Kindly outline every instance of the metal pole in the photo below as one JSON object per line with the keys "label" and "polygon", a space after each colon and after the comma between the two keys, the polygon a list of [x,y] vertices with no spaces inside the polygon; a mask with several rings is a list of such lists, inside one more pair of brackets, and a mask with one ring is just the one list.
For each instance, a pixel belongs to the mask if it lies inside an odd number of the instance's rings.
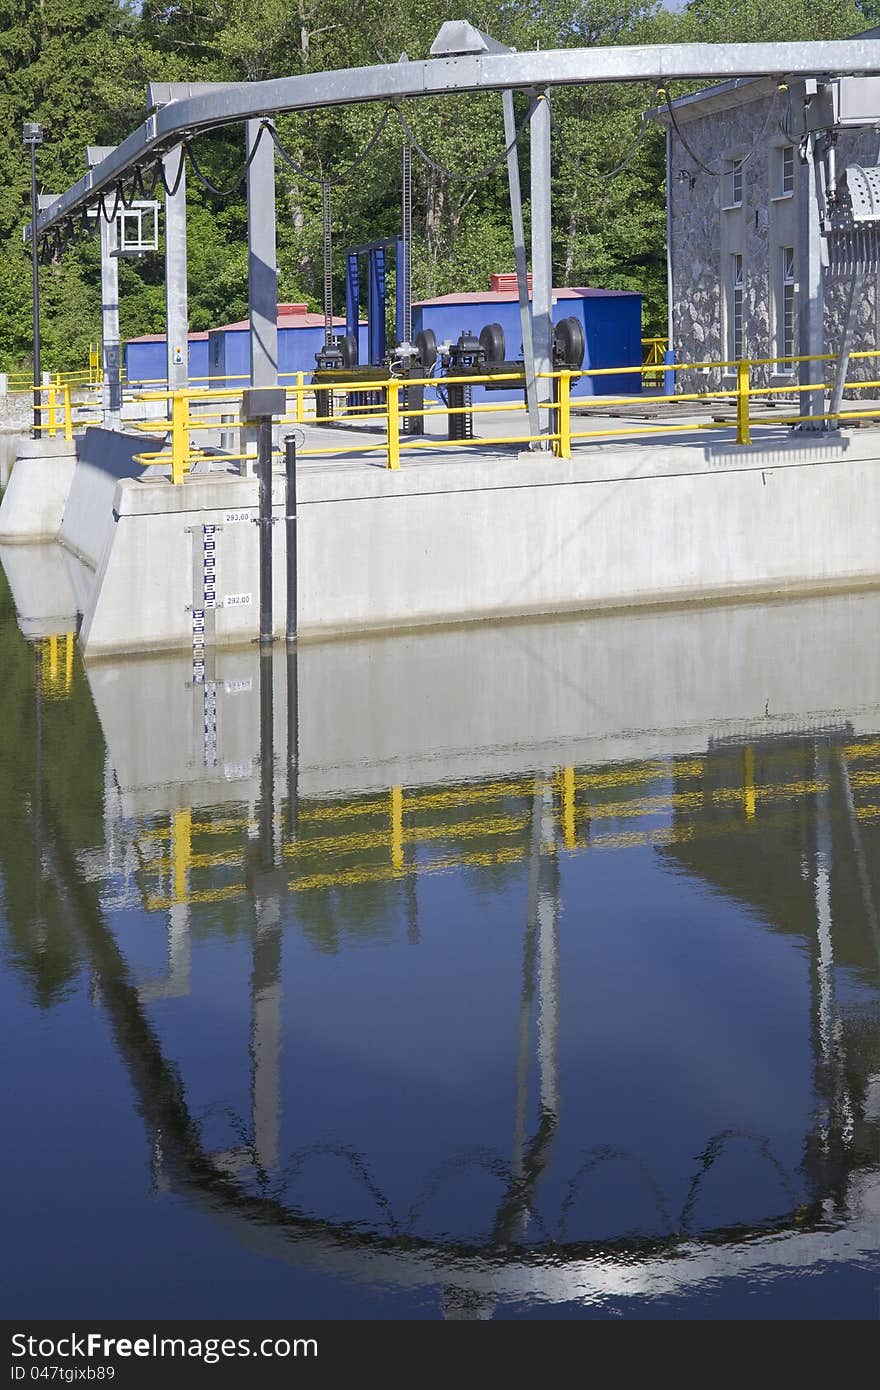
{"label": "metal pole", "polygon": [[538,435],[540,427],[536,387],[530,299],[522,206],[521,186],[518,149],[515,143],[516,133],[513,92],[507,91],[502,94],[505,145],[508,151],[507,160],[510,205],[517,279],[525,376],[525,389],[530,435]]}
{"label": "metal pole", "polygon": [[297,638],[298,608],[297,551],[297,528],[296,437],[288,434],[285,439],[286,497],[285,516],[286,546],[286,579],[287,601],[286,637],[287,643],[295,643]]}
{"label": "metal pole", "polygon": [[546,93],[538,99],[530,125],[531,149],[531,223],[533,280],[532,297],[532,324],[536,386],[535,394],[539,405],[539,432],[546,435],[550,427],[550,404],[552,397],[552,381],[545,375],[552,369],[552,245],[551,222],[551,117],[549,100]]}
{"label": "metal pole", "polygon": [[41,353],[39,291],[39,241],[33,230],[37,226],[38,208],[35,153],[37,140],[30,139],[29,143],[31,183],[31,229],[33,320],[33,437],[39,439],[41,422]]}
{"label": "metal pole", "polygon": [[259,519],[259,580],[260,626],[259,641],[261,645],[270,645],[273,640],[273,577],[272,534],[272,418],[268,416],[260,419],[258,435]]}

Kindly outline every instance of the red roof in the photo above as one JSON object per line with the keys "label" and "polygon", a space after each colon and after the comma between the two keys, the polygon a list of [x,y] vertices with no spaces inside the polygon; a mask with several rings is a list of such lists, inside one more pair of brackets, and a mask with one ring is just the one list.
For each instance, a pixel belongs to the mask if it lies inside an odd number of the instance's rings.
{"label": "red roof", "polygon": [[[166,342],[166,334],[148,334],[126,340],[130,343],[135,343]],[[209,335],[207,331],[193,331],[188,334],[188,341],[192,342],[202,340],[207,340]]]}
{"label": "red roof", "polygon": [[[452,305],[506,303],[518,301],[518,293],[515,289],[508,291],[498,291],[490,290],[454,293],[415,302],[419,307],[444,304]],[[626,291],[585,287],[553,289],[554,300],[569,300],[591,298],[613,297],[641,293],[637,291]]]}
{"label": "red roof", "polygon": [[[279,328],[323,327],[325,322],[323,313],[309,312],[293,314],[283,311],[280,307],[277,322]],[[250,324],[248,318],[235,322],[219,325],[211,331],[249,330]],[[344,317],[335,316],[332,320],[334,326],[344,326],[346,322]]]}

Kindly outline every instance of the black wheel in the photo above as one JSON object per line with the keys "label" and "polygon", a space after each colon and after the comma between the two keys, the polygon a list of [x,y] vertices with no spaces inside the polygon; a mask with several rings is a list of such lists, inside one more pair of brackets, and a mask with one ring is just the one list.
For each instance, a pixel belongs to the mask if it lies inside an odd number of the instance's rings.
{"label": "black wheel", "polygon": [[343,367],[348,368],[354,367],[358,365],[358,344],[357,337],[353,334],[347,334],[341,340],[340,347]]}
{"label": "black wheel", "polygon": [[560,321],[554,332],[556,352],[562,366],[575,371],[581,368],[585,354],[585,338],[583,326],[579,318],[571,316]]}
{"label": "black wheel", "polygon": [[492,323],[484,326],[479,335],[479,341],[486,355],[486,363],[498,363],[505,360],[506,347],[504,331],[501,325],[497,323]]}
{"label": "black wheel", "polygon": [[415,339],[415,345],[422,368],[426,372],[430,371],[437,361],[438,351],[436,335],[429,327],[419,331]]}

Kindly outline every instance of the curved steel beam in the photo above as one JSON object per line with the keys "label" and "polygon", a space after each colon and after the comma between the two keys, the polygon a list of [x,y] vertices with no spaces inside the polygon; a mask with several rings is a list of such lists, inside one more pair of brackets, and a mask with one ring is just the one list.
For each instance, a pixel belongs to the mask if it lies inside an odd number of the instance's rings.
{"label": "curved steel beam", "polygon": [[220,84],[209,89],[194,84],[192,97],[171,102],[155,113],[37,219],[39,235],[95,200],[95,194],[115,184],[145,159],[163,153],[187,135],[261,116],[326,107],[443,95],[629,81],[718,80],[735,77],[858,74],[880,73],[880,39],[862,38],[842,41],[759,44],[697,44],[577,48],[516,53],[485,53],[286,77],[252,83]]}

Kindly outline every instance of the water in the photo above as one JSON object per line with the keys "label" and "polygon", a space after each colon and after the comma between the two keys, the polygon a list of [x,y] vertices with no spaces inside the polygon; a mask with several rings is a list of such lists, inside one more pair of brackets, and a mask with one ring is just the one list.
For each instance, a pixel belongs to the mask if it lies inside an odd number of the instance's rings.
{"label": "water", "polygon": [[5,1317],[875,1318],[878,1312],[880,749],[880,595],[874,593],[759,606],[472,629],[304,647],[296,660],[226,650],[200,670],[186,657],[79,664],[56,585],[48,603],[30,584],[42,552],[3,552],[16,600],[0,578],[0,1004],[5,1062],[2,1073],[4,1240],[0,1300]]}

